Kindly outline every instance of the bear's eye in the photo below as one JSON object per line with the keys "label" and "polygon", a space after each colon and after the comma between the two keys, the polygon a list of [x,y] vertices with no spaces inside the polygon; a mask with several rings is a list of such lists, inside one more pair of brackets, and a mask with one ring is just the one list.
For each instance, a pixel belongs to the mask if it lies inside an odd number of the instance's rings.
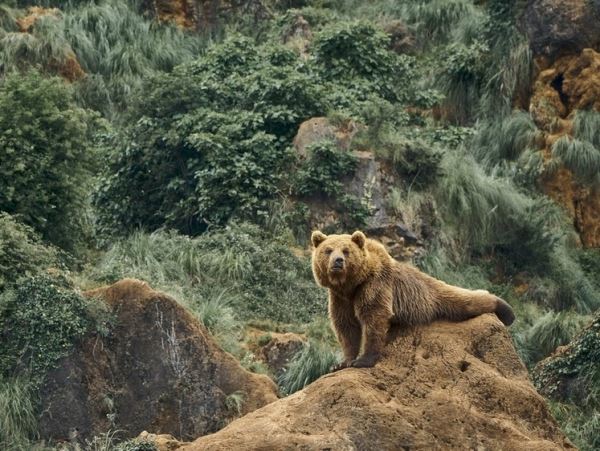
{"label": "bear's eye", "polygon": [[344,256],[347,257],[349,256],[349,251],[348,249],[344,249],[343,252]]}
{"label": "bear's eye", "polygon": [[326,255],[330,255],[331,254],[333,250],[330,248],[328,248],[324,251]]}

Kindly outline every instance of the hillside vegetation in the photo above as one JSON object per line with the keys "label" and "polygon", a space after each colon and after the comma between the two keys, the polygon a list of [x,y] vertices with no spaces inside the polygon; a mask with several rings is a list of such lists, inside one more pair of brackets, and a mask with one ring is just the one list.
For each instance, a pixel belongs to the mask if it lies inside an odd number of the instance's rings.
{"label": "hillside vegetation", "polygon": [[[528,2],[453,0],[360,1],[304,0],[190,1],[194,8],[181,10],[168,3],[127,0],[8,0],[0,8],[0,449],[52,449],[57,443],[43,443],[36,429],[40,406],[37,391],[46,374],[86,334],[110,335],[115,322],[103,303],[82,297],[80,291],[135,276],[174,296],[208,328],[220,345],[253,372],[270,372],[253,351],[249,328],[264,333],[291,331],[305,335],[307,341],[278,382],[283,394],[295,392],[325,373],[338,357],[338,346],[326,319],[326,293],[313,282],[308,237],[314,228],[341,233],[401,223],[415,239],[405,245],[405,258],[435,277],[462,287],[487,289],[509,301],[518,317],[510,332],[519,355],[529,369],[577,336],[600,308],[600,102],[583,98],[574,66],[596,67],[596,52],[565,49],[561,58],[538,54],[527,28]],[[600,431],[597,395],[580,402],[573,398],[552,401],[552,408],[572,441],[583,450],[597,448]],[[293,143],[302,122],[319,117],[336,131],[301,148]],[[109,431],[85,442],[86,449],[142,449]],[[385,173],[380,205],[375,208],[374,190],[364,174],[365,154]],[[583,379],[591,394],[600,392],[598,362],[588,361],[590,376]],[[375,212],[386,210],[385,222]]]}

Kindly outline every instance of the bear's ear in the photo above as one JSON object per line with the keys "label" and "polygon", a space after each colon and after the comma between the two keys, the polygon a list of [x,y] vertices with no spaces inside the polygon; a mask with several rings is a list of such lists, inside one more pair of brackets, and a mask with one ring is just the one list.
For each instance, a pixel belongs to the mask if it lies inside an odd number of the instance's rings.
{"label": "bear's ear", "polygon": [[363,232],[359,231],[355,231],[351,236],[351,240],[360,248],[363,249],[366,241],[366,237]]}
{"label": "bear's ear", "polygon": [[315,249],[316,248],[321,244],[321,243],[327,239],[326,235],[319,231],[314,231],[311,236],[311,241]]}

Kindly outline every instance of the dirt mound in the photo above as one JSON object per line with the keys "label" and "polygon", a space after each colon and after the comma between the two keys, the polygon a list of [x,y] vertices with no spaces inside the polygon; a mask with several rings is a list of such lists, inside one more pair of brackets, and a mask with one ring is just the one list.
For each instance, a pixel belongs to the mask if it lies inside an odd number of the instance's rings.
{"label": "dirt mound", "polygon": [[[43,412],[40,419],[41,438],[58,440],[75,435],[83,439],[109,430],[120,431],[123,437],[134,437],[144,430],[173,435],[181,439],[190,439],[218,430],[234,417],[254,410],[277,399],[276,386],[267,376],[253,374],[243,369],[233,357],[219,348],[202,325],[172,298],[149,287],[146,283],[132,279],[125,279],[110,286],[86,292],[85,296],[101,298],[111,306],[117,319],[109,337],[94,336],[87,339],[49,375],[41,393]],[[229,395],[244,396],[240,413]]]}
{"label": "dirt mound", "polygon": [[460,323],[441,322],[392,337],[382,360],[372,369],[348,369],[324,376],[300,392],[271,404],[233,422],[218,433],[206,436],[180,448],[187,451],[206,450],[368,449],[387,450],[410,449],[488,449],[521,450],[573,449],[551,416],[543,399],[530,384],[526,370],[516,354],[506,330],[493,315],[486,315]]}

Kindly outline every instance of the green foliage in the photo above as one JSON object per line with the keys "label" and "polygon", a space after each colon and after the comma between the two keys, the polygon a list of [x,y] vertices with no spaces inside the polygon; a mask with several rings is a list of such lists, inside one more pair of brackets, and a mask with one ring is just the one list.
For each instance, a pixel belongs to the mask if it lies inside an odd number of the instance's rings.
{"label": "green foliage", "polygon": [[199,53],[204,44],[200,38],[171,26],[161,25],[140,15],[135,6],[126,1],[108,0],[97,4],[90,2],[79,8],[69,10],[65,15],[62,26],[64,35],[85,72],[92,75],[87,77],[78,83],[78,94],[84,99],[84,104],[108,115],[125,107],[129,100],[141,88],[143,78],[158,72],[169,72],[177,65],[190,60]]}
{"label": "green foliage", "polygon": [[600,149],[600,113],[592,110],[576,110],[573,122],[573,134],[576,139],[592,144],[596,149]]}
{"label": "green foliage", "polygon": [[521,352],[521,356],[528,365],[534,364],[547,356],[551,353],[559,346],[568,344],[582,328],[589,318],[569,311],[557,312],[549,311],[536,319],[532,325],[516,338]]}
{"label": "green foliage", "polygon": [[334,81],[347,89],[356,100],[366,100],[367,96],[375,94],[385,99],[395,101],[405,101],[411,96],[405,80],[409,79],[414,61],[411,57],[404,55],[398,55],[388,49],[390,37],[369,22],[339,22],[334,24],[325,26],[315,37],[311,45],[311,50],[317,69],[324,80]]}
{"label": "green foliage", "polygon": [[600,448],[600,414],[596,411],[588,411],[569,404],[555,403],[550,403],[550,408],[553,416],[561,426],[562,429],[572,442],[582,451],[594,451]]}
{"label": "green foliage", "polygon": [[289,395],[303,388],[323,375],[328,373],[333,365],[337,363],[339,357],[337,353],[329,346],[316,341],[310,341],[303,349],[295,355],[288,366],[286,371],[280,376],[279,385],[282,392]]}
{"label": "green foliage", "polygon": [[13,292],[6,292],[0,295],[0,327],[3,345],[0,349],[0,374],[7,377],[16,374],[26,374],[35,385],[41,383],[47,371],[54,367],[58,360],[69,353],[75,341],[83,337],[85,333],[96,328],[98,323],[110,321],[107,314],[99,318],[92,317],[87,307],[89,302],[73,289],[65,278],[43,275],[23,280]]}
{"label": "green foliage", "polygon": [[519,192],[506,180],[486,175],[481,167],[476,163],[472,157],[458,153],[448,153],[442,161],[442,168],[444,176],[436,187],[438,203],[447,218],[470,243],[476,247],[486,245],[502,244],[510,241],[515,229],[520,228],[521,224],[520,220],[526,216],[527,209],[531,204],[531,200]]}
{"label": "green foliage", "polygon": [[146,280],[154,286],[173,293],[210,324],[210,319],[219,319],[213,323],[213,332],[220,330],[219,323],[223,326],[222,334],[233,332],[227,318],[234,314],[236,319],[267,318],[282,322],[308,322],[317,314],[324,313],[326,305],[324,292],[315,285],[308,258],[296,256],[285,243],[279,242],[260,231],[259,227],[248,225],[234,225],[218,231],[211,232],[195,238],[191,238],[171,233],[157,232],[149,235],[138,233],[125,240],[116,243],[105,255],[95,270],[90,273],[89,277],[96,280],[110,282],[125,277],[136,277]]}
{"label": "green foliage", "polygon": [[513,114],[502,119],[490,122],[485,124],[480,127],[474,141],[474,153],[477,159],[482,162],[488,167],[492,167],[500,163],[504,160],[514,161],[527,149],[534,145],[534,141],[539,132],[529,114],[522,112],[514,112]]}
{"label": "green foliage", "polygon": [[21,224],[8,214],[0,212],[0,292],[7,288],[14,286],[19,278],[31,276],[49,267],[58,265],[58,253],[53,247],[42,244],[36,233],[29,227]]}
{"label": "green foliage", "polygon": [[164,225],[194,235],[204,231],[208,225],[224,225],[231,217],[259,221],[267,216],[269,202],[277,196],[285,172],[294,160],[286,145],[300,121],[315,114],[321,107],[320,88],[311,81],[311,76],[296,70],[297,57],[287,49],[277,46],[257,47],[245,38],[235,38],[214,47],[206,56],[192,63],[179,67],[173,74],[156,77],[149,82],[146,96],[135,109],[138,120],[120,145],[122,149],[114,155],[107,176],[102,183],[95,201],[102,211],[101,224],[107,230],[127,231],[139,226],[152,230]]}
{"label": "green foliage", "polygon": [[306,148],[307,157],[306,160],[301,166],[297,174],[294,186],[296,193],[301,196],[323,195],[331,197],[342,195],[343,185],[340,180],[344,177],[352,175],[357,165],[357,160],[354,155],[338,148],[334,142],[330,141],[325,141],[312,144]]}
{"label": "green foliage", "polygon": [[570,169],[579,180],[585,183],[593,183],[598,182],[598,175],[600,172],[600,150],[594,146],[591,142],[573,139],[565,135],[557,140],[552,147],[552,156],[560,161],[569,169]]}
{"label": "green foliage", "polygon": [[5,450],[26,451],[31,449],[31,444],[29,440],[33,437],[37,427],[37,421],[35,413],[35,408],[32,398],[32,391],[30,386],[22,379],[5,379],[0,376],[0,447]]}
{"label": "green foliage", "polygon": [[99,125],[91,113],[76,107],[72,102],[72,90],[59,79],[43,77],[37,73],[32,72],[22,75],[10,74],[0,82],[0,160],[11,162],[0,166],[0,209],[18,217],[37,232],[46,240],[69,251],[75,250],[84,236],[88,195],[95,156],[91,140]]}
{"label": "green foliage", "polygon": [[232,415],[237,416],[241,415],[245,396],[244,392],[240,391],[236,391],[228,395],[225,400],[225,404],[228,410]]}

